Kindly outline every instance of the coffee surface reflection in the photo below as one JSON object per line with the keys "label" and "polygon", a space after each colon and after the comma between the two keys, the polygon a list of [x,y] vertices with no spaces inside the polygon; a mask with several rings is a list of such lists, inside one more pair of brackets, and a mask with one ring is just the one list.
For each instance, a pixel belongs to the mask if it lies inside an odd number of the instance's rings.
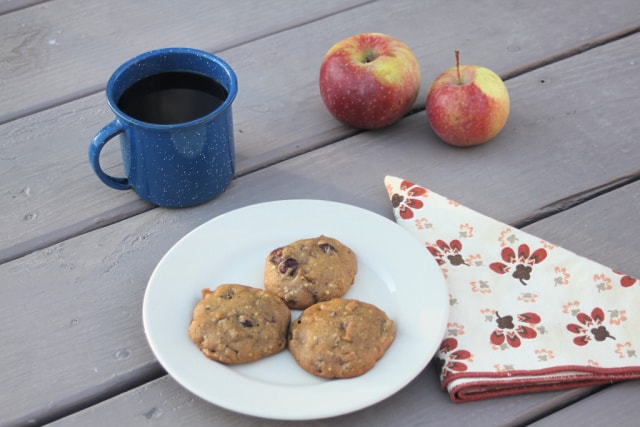
{"label": "coffee surface reflection", "polygon": [[163,125],[189,122],[208,115],[219,107],[227,97],[227,92],[223,86],[211,78],[198,73],[178,71],[173,71],[153,75],[142,79],[126,89],[117,102],[118,107],[126,114],[131,117],[144,122]]}

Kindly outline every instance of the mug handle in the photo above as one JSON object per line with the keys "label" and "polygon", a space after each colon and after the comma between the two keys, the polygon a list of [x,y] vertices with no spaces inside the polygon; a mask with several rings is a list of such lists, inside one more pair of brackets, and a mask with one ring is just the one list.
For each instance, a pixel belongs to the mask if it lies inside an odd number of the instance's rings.
{"label": "mug handle", "polygon": [[89,149],[89,160],[95,173],[103,183],[117,190],[127,190],[131,188],[128,178],[114,177],[104,172],[100,165],[100,154],[107,142],[124,131],[123,126],[118,120],[114,120],[99,131],[90,144]]}

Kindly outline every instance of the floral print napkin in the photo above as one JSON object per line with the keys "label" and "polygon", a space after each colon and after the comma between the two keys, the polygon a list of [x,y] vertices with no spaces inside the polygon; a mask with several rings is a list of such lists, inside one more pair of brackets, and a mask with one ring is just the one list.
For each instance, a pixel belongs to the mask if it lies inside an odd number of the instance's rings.
{"label": "floral print napkin", "polygon": [[450,315],[445,334],[435,358],[440,371],[441,385],[455,402],[476,400],[503,395],[593,385],[640,377],[640,281],[474,211],[414,183],[396,177],[386,176],[385,183],[397,223],[420,240],[439,265],[448,285],[450,297]]}

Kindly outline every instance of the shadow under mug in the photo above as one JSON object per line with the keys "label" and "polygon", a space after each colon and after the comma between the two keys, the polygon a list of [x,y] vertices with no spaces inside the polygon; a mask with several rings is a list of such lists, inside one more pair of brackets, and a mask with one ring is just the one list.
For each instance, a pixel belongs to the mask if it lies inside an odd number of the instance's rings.
{"label": "shadow under mug", "polygon": [[[119,190],[133,189],[139,197],[158,206],[169,207],[184,207],[197,205],[210,200],[225,190],[233,179],[235,171],[235,155],[232,113],[232,104],[237,94],[237,78],[231,67],[220,58],[207,52],[188,48],[165,48],[144,53],[122,64],[109,79],[106,89],[108,103],[116,118],[97,133],[89,147],[89,159],[94,172],[106,185]],[[142,80],[163,73],[167,76],[176,75],[188,76],[198,75],[212,80],[222,87],[226,93],[219,106],[201,116],[174,123],[154,123],[134,114],[127,114],[118,103],[127,90]],[[114,177],[104,172],[100,165],[100,153],[108,141],[119,135],[125,177]],[[175,103],[169,107],[179,112],[192,107]]]}

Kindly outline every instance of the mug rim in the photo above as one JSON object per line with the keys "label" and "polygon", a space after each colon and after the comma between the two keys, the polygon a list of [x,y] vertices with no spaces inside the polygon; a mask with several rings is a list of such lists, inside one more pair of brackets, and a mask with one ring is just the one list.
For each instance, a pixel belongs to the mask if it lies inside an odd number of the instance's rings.
{"label": "mug rim", "polygon": [[[227,62],[218,56],[212,53],[198,49],[182,47],[168,47],[148,51],[140,54],[128,60],[122,64],[114,71],[109,79],[105,90],[108,103],[110,107],[119,118],[136,125],[145,127],[165,130],[198,125],[211,120],[229,108],[237,95],[238,88],[237,77],[234,71]],[[117,105],[118,99],[113,99],[113,91],[117,80],[123,73],[136,64],[149,58],[168,54],[188,54],[200,57],[217,64],[225,71],[229,78],[229,88],[224,87],[227,91],[227,96],[223,102],[216,109],[205,115],[190,121],[167,124],[161,124],[143,121],[124,113]],[[176,69],[174,70],[167,70],[162,72],[177,71],[183,71],[194,72],[190,70]]]}

